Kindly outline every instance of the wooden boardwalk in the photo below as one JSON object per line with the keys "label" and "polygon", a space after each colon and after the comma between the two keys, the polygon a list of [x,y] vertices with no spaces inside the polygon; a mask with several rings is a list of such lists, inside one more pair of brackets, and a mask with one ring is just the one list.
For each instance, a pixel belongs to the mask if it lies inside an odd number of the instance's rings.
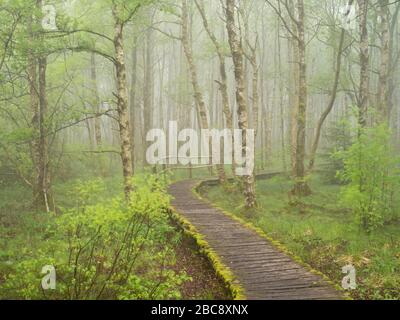
{"label": "wooden boardwalk", "polygon": [[246,297],[251,300],[288,300],[341,299],[340,293],[324,281],[321,277],[310,272],[273,246],[267,239],[262,237],[254,231],[247,228],[222,212],[196,197],[192,190],[197,182],[193,181],[184,181],[172,185],[169,192],[173,197],[172,205],[178,213],[184,216],[203,236],[213,250],[217,253],[224,264],[230,269],[244,289]]}

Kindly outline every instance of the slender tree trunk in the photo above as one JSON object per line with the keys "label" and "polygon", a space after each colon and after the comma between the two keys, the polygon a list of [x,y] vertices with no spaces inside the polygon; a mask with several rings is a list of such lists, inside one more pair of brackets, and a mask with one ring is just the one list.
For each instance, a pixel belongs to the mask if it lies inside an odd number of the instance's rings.
{"label": "slender tree trunk", "polygon": [[159,105],[158,107],[160,128],[164,128],[165,124],[164,117],[164,80],[165,74],[166,56],[165,47],[164,49],[162,59],[160,67],[159,76],[160,74],[159,81],[160,85],[159,86]]}
{"label": "slender tree trunk", "polygon": [[258,40],[257,38],[253,48],[249,43],[248,47],[249,46],[251,53],[249,60],[252,67],[252,103],[253,123],[254,133],[255,145],[257,145],[257,140],[259,129],[260,107],[260,99],[258,89],[259,91],[259,67],[257,61],[257,56]]}
{"label": "slender tree trunk", "polygon": [[194,93],[194,98],[197,106],[200,123],[202,129],[208,129],[209,125],[208,122],[206,106],[204,100],[198,81],[197,69],[193,58],[192,47],[190,42],[189,27],[189,20],[188,11],[187,0],[182,0],[182,42],[190,73],[192,85]]}
{"label": "slender tree trunk", "polygon": [[[196,0],[195,3],[201,15],[204,27],[216,50],[218,57],[219,62],[220,82],[218,82],[221,94],[222,101],[223,107],[223,111],[226,120],[226,124],[229,129],[233,129],[233,115],[230,107],[228,91],[228,85],[225,60],[225,55],[222,48],[215,35],[210,29],[204,8],[202,4],[199,4],[199,0]],[[225,182],[226,176],[223,165],[218,167],[220,182]],[[234,157],[232,152],[233,171],[235,167],[234,162]],[[234,141],[232,135],[232,146]]]}
{"label": "slender tree trunk", "polygon": [[285,123],[284,100],[284,86],[282,73],[282,69],[281,46],[281,41],[280,22],[278,18],[277,33],[277,49],[278,49],[277,53],[278,63],[277,67],[279,80],[279,100],[281,124],[280,123],[281,135],[281,143],[282,161],[283,169],[285,173],[287,172],[286,153],[286,148],[285,127]]}
{"label": "slender tree trunk", "polygon": [[44,199],[39,199],[40,203],[44,203],[46,211],[49,212],[50,210],[50,179],[49,164],[48,141],[47,131],[46,124],[46,118],[48,106],[47,97],[47,83],[46,79],[47,63],[47,58],[43,56],[39,58],[38,66],[39,64],[39,111],[40,115],[39,119],[40,125],[39,153],[40,154],[38,166],[39,170],[39,184],[42,191],[41,196]]}
{"label": "slender tree trunk", "polygon": [[93,90],[94,98],[94,111],[97,115],[95,119],[94,120],[94,125],[96,144],[97,148],[101,149],[102,145],[101,119],[100,115],[99,117],[101,104],[98,90],[97,81],[96,61],[94,52],[91,55],[91,78]]}
{"label": "slender tree trunk", "polygon": [[[88,138],[87,138],[89,145],[89,149],[92,150],[93,150],[94,143],[93,138],[91,125],[92,121],[90,121],[89,119],[85,121],[86,129],[87,127]],[[89,110],[90,113],[93,110]],[[89,107],[91,107],[90,105]]]}
{"label": "slender tree trunk", "polygon": [[33,49],[36,38],[33,32],[33,19],[30,19],[28,27],[30,32],[29,31],[30,48],[28,52],[28,74],[30,97],[31,121],[33,139],[31,143],[31,154],[34,171],[33,184],[32,182],[34,205],[37,209],[45,209],[44,197],[41,185],[41,181],[40,160],[41,155],[40,150],[40,114],[38,94],[39,93],[38,78],[37,74],[38,66],[38,61],[35,53]]}
{"label": "slender tree trunk", "polygon": [[394,40],[396,28],[400,11],[400,3],[398,3],[391,17],[390,27],[389,40],[390,57],[389,58],[389,73],[390,71],[388,82],[388,118],[390,118],[394,105],[393,99],[396,87],[394,79],[394,75],[397,68],[397,61],[394,61],[393,56]]}
{"label": "slender tree trunk", "polygon": [[136,103],[137,78],[137,68],[138,58],[137,39],[136,35],[133,40],[132,57],[131,83],[130,86],[130,106],[129,110],[130,116],[131,138],[132,148],[132,167],[135,168],[135,156],[134,152],[135,148],[134,145],[135,138],[136,116],[136,112],[137,108]]}
{"label": "slender tree trunk", "polygon": [[[194,95],[195,102],[197,107],[197,112],[199,119],[200,129],[209,129],[209,125],[206,106],[204,100],[198,81],[197,69],[193,59],[192,45],[190,40],[189,21],[189,14],[188,9],[187,0],[182,0],[182,42],[190,73],[191,79]],[[226,180],[224,169],[222,164],[217,166],[218,175],[220,182],[224,183]],[[209,144],[210,150],[210,167],[212,163],[211,140]]]}
{"label": "slender tree trunk", "polygon": [[295,184],[292,193],[297,196],[308,196],[311,192],[306,180],[305,164],[304,163],[305,159],[306,141],[306,125],[307,103],[307,77],[306,52],[305,29],[305,23],[304,0],[297,0],[298,12],[298,21],[297,25],[298,33],[298,42],[297,40],[299,57],[299,86],[298,109],[296,120],[297,128],[296,152],[295,163]]}
{"label": "slender tree trunk", "polygon": [[121,155],[123,170],[125,196],[128,198],[132,190],[131,178],[133,177],[132,154],[131,131],[129,121],[128,99],[127,90],[126,69],[123,42],[123,23],[121,22],[116,4],[113,5],[114,29],[114,37],[115,61],[117,84],[117,95],[118,119],[121,148]]}
{"label": "slender tree trunk", "polygon": [[250,49],[251,53],[252,54],[248,57],[252,68],[252,99],[253,121],[253,125],[255,132],[255,138],[257,138],[259,125],[259,95],[258,91],[259,81],[259,69],[257,61],[257,55],[258,41],[257,39],[253,48],[251,45],[248,45]]}
{"label": "slender tree trunk", "polygon": [[[146,141],[146,136],[152,126],[154,101],[154,90],[153,65],[154,61],[153,56],[153,29],[149,27],[146,33],[146,39],[145,62],[145,71],[143,93],[143,116],[144,120],[143,151],[143,160],[144,166],[147,166],[146,161],[146,152],[149,145]],[[150,11],[150,25],[152,22],[152,14]]]}
{"label": "slender tree trunk", "polygon": [[[39,40],[44,41],[34,33],[34,25],[38,26],[39,22],[36,18],[32,17],[29,22],[29,40],[31,43],[31,47],[28,51],[28,75],[30,91],[30,104],[32,116],[31,121],[34,136],[31,145],[32,160],[35,171],[34,176],[33,189],[34,207],[40,210],[50,211],[50,178],[49,165],[48,142],[46,123],[47,107],[46,76],[47,60],[45,53],[37,54],[33,49],[35,46],[35,41]],[[37,0],[36,5],[38,10],[41,10],[43,4],[41,0]]]}
{"label": "slender tree trunk", "polygon": [[[246,155],[247,143],[248,117],[248,108],[246,99],[245,84],[244,68],[243,49],[237,31],[235,20],[235,0],[226,0],[226,24],[232,56],[235,71],[236,87],[236,98],[238,106],[238,115],[239,129],[243,130],[242,149],[243,155]],[[254,208],[256,205],[255,185],[254,174],[252,174],[243,177],[244,191],[245,199],[247,208]]]}
{"label": "slender tree trunk", "polygon": [[380,0],[378,5],[380,6],[378,10],[380,18],[380,25],[381,33],[380,31],[381,45],[380,49],[381,57],[379,73],[378,98],[378,106],[380,113],[380,120],[384,122],[388,122],[389,108],[389,75],[390,59],[391,55],[390,44],[389,19],[390,19],[389,2],[388,0]]}
{"label": "slender tree trunk", "polygon": [[[296,161],[297,139],[297,121],[299,101],[298,102],[299,94],[299,47],[297,41],[294,36],[288,34],[288,50],[289,60],[292,67],[291,70],[293,76],[289,78],[290,83],[289,96],[289,104],[291,109],[290,114],[290,145],[291,167],[292,176],[295,177],[296,175]],[[290,15],[295,16],[296,14],[296,10],[294,5],[294,1],[291,1],[287,10],[290,10]],[[291,22],[293,33],[297,33],[297,25],[293,22]]]}
{"label": "slender tree trunk", "polygon": [[369,51],[369,36],[368,32],[367,21],[369,1],[367,0],[358,0],[360,15],[360,64],[360,85],[358,97],[359,120],[359,124],[361,127],[365,127],[367,123],[367,115],[369,100],[369,84],[370,80],[369,71],[369,62],[370,58]]}
{"label": "slender tree trunk", "polygon": [[318,122],[316,132],[312,146],[308,168],[308,171],[312,171],[314,168],[316,155],[318,148],[320,140],[322,128],[328,116],[331,112],[334,106],[336,99],[339,82],[340,78],[342,59],[343,48],[345,36],[345,29],[342,29],[340,39],[339,47],[337,55],[336,66],[335,78],[333,87],[330,98],[329,103]]}

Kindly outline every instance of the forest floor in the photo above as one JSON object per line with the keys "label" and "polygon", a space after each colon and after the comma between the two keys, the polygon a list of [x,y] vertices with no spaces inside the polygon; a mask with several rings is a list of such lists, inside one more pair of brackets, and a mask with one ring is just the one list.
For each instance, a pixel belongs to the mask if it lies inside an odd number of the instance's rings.
{"label": "forest floor", "polygon": [[340,186],[324,183],[322,176],[315,176],[310,183],[314,192],[312,196],[294,204],[294,199],[290,199],[289,192],[292,183],[285,177],[278,177],[268,180],[261,180],[257,182],[258,209],[251,215],[245,213],[243,209],[243,200],[241,195],[233,192],[228,193],[224,191],[222,187],[209,187],[202,191],[213,203],[251,222],[265,231],[268,235],[284,244],[289,250],[316,269],[324,273],[340,286],[343,278],[342,267],[351,264],[355,266],[357,274],[357,289],[350,293],[354,299],[400,299],[400,293],[398,289],[400,285],[400,222],[395,222],[369,234],[359,228],[351,211],[341,205],[339,200]]}
{"label": "forest floor", "polygon": [[199,252],[193,240],[185,236],[182,243],[176,247],[176,258],[178,262],[176,266],[176,271],[185,271],[187,275],[191,277],[193,281],[188,281],[182,284],[181,289],[183,299],[188,300],[230,300],[231,298],[229,293],[222,282],[221,278],[218,278],[209,261],[204,255]]}
{"label": "forest floor", "polygon": [[[31,212],[29,206],[30,190],[17,183],[0,184],[0,287],[4,281],[7,274],[13,273],[10,261],[23,258],[23,256],[39,247],[41,242],[46,241],[41,235],[40,230],[44,230],[48,224],[48,215]],[[210,263],[197,249],[192,240],[182,234],[182,239],[175,246],[176,265],[172,268],[178,273],[185,272],[190,279],[182,283],[179,289],[182,299],[189,300],[193,299],[204,300],[230,300],[230,296],[222,281],[218,278]],[[60,196],[56,198],[59,208],[68,208],[74,204],[74,199],[62,196],[70,190],[74,182],[58,184],[54,187],[55,193]],[[116,191],[121,189],[121,180],[112,178],[107,180],[107,190],[103,196],[110,199],[116,195]],[[178,227],[175,227],[176,233],[181,233]],[[0,300],[8,298],[1,295]]]}

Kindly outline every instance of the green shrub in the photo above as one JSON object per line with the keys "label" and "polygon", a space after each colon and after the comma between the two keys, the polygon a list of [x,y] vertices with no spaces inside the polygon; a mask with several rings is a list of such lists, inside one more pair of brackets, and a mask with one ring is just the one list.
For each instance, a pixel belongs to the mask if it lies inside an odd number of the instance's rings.
{"label": "green shrub", "polygon": [[340,179],[347,184],[342,190],[341,197],[345,205],[353,209],[356,214],[358,223],[367,231],[370,232],[395,218],[396,216],[396,193],[399,189],[400,178],[399,173],[398,162],[399,158],[395,155],[390,145],[390,132],[386,125],[381,125],[376,127],[359,129],[359,136],[355,143],[346,151],[338,153],[336,156],[344,161],[344,168],[339,174]]}
{"label": "green shrub", "polygon": [[[102,193],[103,184],[99,181],[80,184],[74,189],[73,196],[76,201],[75,207],[53,217],[50,226],[42,237],[40,248],[23,253],[19,260],[6,275],[5,282],[0,290],[0,295],[4,298],[27,299],[157,299],[180,298],[180,293],[177,288],[182,282],[190,279],[184,273],[178,274],[172,269],[176,262],[173,247],[181,238],[170,225],[168,212],[169,200],[163,184],[152,175],[133,180],[134,190],[128,203],[120,197],[95,205],[97,195]],[[52,265],[56,268],[57,282],[56,290],[43,291],[41,287],[42,268],[47,265]]]}
{"label": "green shrub", "polygon": [[337,177],[337,172],[344,169],[344,163],[342,158],[333,156],[331,155],[337,153],[347,151],[350,147],[352,145],[353,137],[350,129],[350,125],[348,119],[344,119],[339,122],[332,125],[328,129],[326,135],[327,145],[321,155],[322,164],[321,167],[324,172],[323,178],[325,183],[332,184],[342,184],[343,182]]}

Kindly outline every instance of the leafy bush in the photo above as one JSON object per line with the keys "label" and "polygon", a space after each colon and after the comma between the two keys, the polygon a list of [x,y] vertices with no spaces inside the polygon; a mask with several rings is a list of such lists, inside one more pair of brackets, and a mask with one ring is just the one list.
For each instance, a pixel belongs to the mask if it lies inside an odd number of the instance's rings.
{"label": "leafy bush", "polygon": [[344,168],[339,174],[340,179],[347,184],[342,191],[342,199],[345,205],[353,209],[356,214],[357,219],[361,226],[369,232],[381,226],[392,219],[396,217],[396,193],[399,189],[400,178],[399,173],[398,162],[399,158],[395,155],[390,145],[390,132],[386,125],[381,125],[374,128],[367,128],[359,129],[359,137],[354,144],[350,147],[348,151],[340,152],[335,156],[344,161]]}
{"label": "leafy bush", "polygon": [[344,163],[342,158],[333,156],[331,155],[340,152],[347,151],[352,144],[353,139],[352,134],[350,129],[350,125],[347,119],[343,119],[343,120],[339,122],[332,125],[327,131],[326,137],[328,147],[324,147],[324,152],[320,155],[323,161],[322,168],[324,172],[323,178],[326,183],[333,184],[342,184],[343,182],[337,177],[337,172],[344,169]]}
{"label": "leafy bush", "polygon": [[[98,181],[78,185],[72,194],[77,203],[73,209],[65,210],[59,216],[54,215],[47,230],[43,233],[40,248],[24,251],[18,262],[10,270],[0,291],[0,295],[5,298],[30,299],[163,299],[180,297],[179,284],[190,279],[183,273],[179,274],[171,269],[175,262],[173,246],[181,239],[169,224],[168,208],[169,200],[162,183],[154,176],[147,176],[133,180],[134,190],[128,203],[120,197],[100,204],[92,204],[97,202],[96,195],[101,194],[102,184]],[[57,284],[56,290],[43,291],[41,287],[42,269],[45,265],[52,265],[56,268]]]}

